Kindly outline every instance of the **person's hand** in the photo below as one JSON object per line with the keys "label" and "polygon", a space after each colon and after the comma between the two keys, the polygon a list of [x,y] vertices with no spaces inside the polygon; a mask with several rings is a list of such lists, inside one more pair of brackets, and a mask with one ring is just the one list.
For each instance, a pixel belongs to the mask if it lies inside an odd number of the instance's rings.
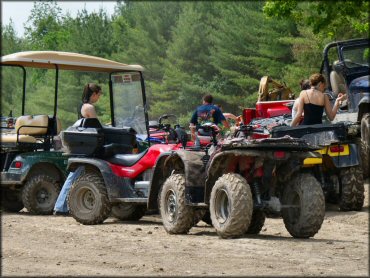
{"label": "person's hand", "polygon": [[342,102],[343,101],[347,99],[347,95],[342,93],[339,93],[336,99],[336,101],[340,106]]}

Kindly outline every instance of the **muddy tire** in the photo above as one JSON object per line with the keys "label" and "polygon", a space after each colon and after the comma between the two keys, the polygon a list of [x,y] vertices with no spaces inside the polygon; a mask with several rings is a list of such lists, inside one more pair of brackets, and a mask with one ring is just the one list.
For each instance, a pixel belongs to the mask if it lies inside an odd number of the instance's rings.
{"label": "muddy tire", "polygon": [[368,178],[369,176],[370,167],[369,163],[370,147],[369,148],[370,140],[370,114],[368,113],[364,115],[363,116],[361,122],[361,141],[360,150],[361,164],[362,166],[364,179]]}
{"label": "muddy tire", "polygon": [[145,214],[146,210],[146,206],[142,205],[124,204],[120,203],[112,207],[112,211],[111,212],[112,216],[120,220],[125,221],[136,221],[142,218]]}
{"label": "muddy tire", "polygon": [[247,231],[246,234],[259,234],[263,227],[265,222],[266,216],[264,212],[260,210],[254,210],[252,215],[252,219]]}
{"label": "muddy tire", "polygon": [[3,188],[1,190],[1,209],[8,212],[18,212],[23,209],[24,206],[19,192],[14,190]]}
{"label": "muddy tire", "polygon": [[284,222],[286,228],[291,235],[296,238],[308,238],[314,236],[320,229],[324,219],[325,211],[325,198],[321,187],[317,180],[310,174],[303,173],[305,174],[299,174],[293,177],[289,184],[285,187],[282,198],[282,206],[292,206],[290,207],[282,207],[282,215]]}
{"label": "muddy tire", "polygon": [[48,175],[42,174],[38,174],[31,177],[26,183],[23,188],[22,193],[22,201],[26,209],[31,213],[36,214],[47,215],[53,213],[54,206],[59,194],[60,190],[61,190],[59,182],[54,178]]}
{"label": "muddy tire", "polygon": [[253,201],[250,187],[245,179],[240,175],[233,173],[229,173],[221,176],[216,182],[212,190],[210,200],[210,212],[212,223],[218,235],[222,238],[233,238],[241,236],[245,234],[251,222],[253,210]]}
{"label": "muddy tire", "polygon": [[80,223],[87,225],[93,225],[103,223],[107,219],[111,212],[111,207],[104,181],[99,172],[87,170],[72,184],[68,198],[68,207],[73,218]]}
{"label": "muddy tire", "polygon": [[352,211],[350,210],[359,211],[362,209],[364,202],[364,182],[362,176],[362,168],[359,166],[350,167],[341,169],[339,176],[341,187],[341,194],[339,198],[339,206],[340,210],[345,211]]}
{"label": "muddy tire", "polygon": [[187,206],[185,202],[185,178],[183,174],[174,174],[167,178],[167,179],[163,185],[161,192],[160,203],[160,212],[163,224],[166,231],[170,234],[185,234],[191,229],[194,224],[195,215],[195,211],[193,207]]}

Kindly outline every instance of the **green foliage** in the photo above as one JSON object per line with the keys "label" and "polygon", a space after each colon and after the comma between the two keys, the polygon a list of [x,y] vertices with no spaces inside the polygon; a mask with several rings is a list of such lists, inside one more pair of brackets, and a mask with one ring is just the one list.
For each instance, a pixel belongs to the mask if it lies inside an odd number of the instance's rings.
{"label": "green foliage", "polygon": [[339,40],[351,38],[355,36],[368,36],[369,29],[369,25],[368,21],[369,17],[369,2],[365,0],[347,1],[336,1],[332,0],[328,1],[308,1],[286,0],[279,1],[267,0],[262,11],[268,16],[283,19],[291,18],[292,19],[299,24],[310,27],[315,34],[323,33],[334,40]]}
{"label": "green foliage", "polygon": [[35,50],[45,49],[50,50],[60,50],[61,45],[68,40],[68,33],[63,27],[63,19],[61,14],[61,10],[56,3],[52,1],[44,2],[34,2],[34,6],[32,10],[29,18],[25,27],[26,39],[30,41],[30,46]]}
{"label": "green foliage", "polygon": [[100,9],[97,13],[94,12],[89,14],[85,8],[82,11],[78,13],[76,18],[66,17],[64,21],[65,29],[69,36],[68,43],[64,43],[64,50],[81,53],[89,55],[107,58],[116,52],[117,46],[114,42],[113,26],[110,19],[104,10]]}
{"label": "green foliage", "polygon": [[[214,94],[215,102],[222,105],[224,111],[240,115],[243,108],[254,107],[261,77],[267,75],[286,84],[298,94],[300,80],[319,70],[322,57],[322,49],[329,41],[368,36],[369,29],[368,18],[369,2],[364,0],[352,1],[311,1],[283,0],[279,1],[233,1],[217,2],[195,1],[118,1],[113,17],[109,17],[103,9],[90,14],[84,9],[75,16],[63,15],[56,1],[39,1],[35,3],[26,26],[25,37],[17,37],[12,23],[2,27],[2,55],[27,50],[51,50],[68,51],[97,56],[129,64],[140,64],[146,69],[144,73],[150,119],[156,119],[164,113],[172,113],[177,115],[181,124],[186,127],[196,106],[200,105],[202,96],[207,93]],[[63,127],[69,127],[77,118],[77,111],[84,85],[90,81],[103,85],[103,94],[96,106],[98,115],[103,123],[110,123],[109,89],[106,75],[61,71],[59,85],[58,115],[62,120]],[[26,113],[53,113],[55,71],[34,70],[27,77],[27,102]],[[22,71],[13,68],[2,70],[1,96],[2,114],[8,114],[11,108],[17,116],[21,114]]]}
{"label": "green foliage", "polygon": [[163,66],[169,41],[171,38],[171,28],[177,23],[178,16],[181,11],[181,4],[177,2],[164,2],[160,1],[150,2],[136,2],[126,1],[125,3],[118,6],[116,15],[113,20],[114,32],[114,36],[120,49],[111,58],[126,63],[145,65],[146,71],[146,76],[148,80],[153,80],[160,82],[164,70]]}

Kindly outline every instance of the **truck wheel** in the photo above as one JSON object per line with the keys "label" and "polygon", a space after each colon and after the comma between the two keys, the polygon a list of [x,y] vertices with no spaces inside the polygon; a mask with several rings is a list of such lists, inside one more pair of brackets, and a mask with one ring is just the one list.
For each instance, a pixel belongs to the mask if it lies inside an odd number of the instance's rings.
{"label": "truck wheel", "polygon": [[160,212],[163,224],[166,231],[171,234],[186,234],[191,228],[194,224],[195,214],[195,210],[191,207],[186,205],[185,200],[185,178],[183,174],[173,174],[166,180],[163,186],[161,191],[160,206]]}
{"label": "truck wheel", "polygon": [[362,162],[362,166],[364,179],[368,178],[369,176],[369,171],[370,167],[369,163],[370,147],[369,148],[370,140],[370,114],[368,113],[362,117],[361,124],[361,140],[360,151],[360,155]]}
{"label": "truck wheel", "polygon": [[246,233],[247,234],[259,234],[263,227],[265,222],[266,217],[264,212],[260,210],[254,210],[252,216],[251,222]]}
{"label": "truck wheel", "polygon": [[100,174],[94,171],[86,170],[72,185],[68,198],[68,205],[71,215],[80,223],[87,225],[91,225],[103,223],[109,216],[111,212],[111,207],[104,181]]}
{"label": "truck wheel", "polygon": [[142,205],[140,205],[124,204],[120,203],[112,207],[112,211],[111,212],[113,217],[123,221],[136,221],[140,219],[144,216],[146,211],[146,207]]}
{"label": "truck wheel", "polygon": [[239,175],[234,173],[229,173],[221,176],[216,182],[212,190],[210,200],[210,212],[212,223],[218,235],[222,238],[233,238],[245,234],[251,222],[253,210],[253,201],[250,187],[245,179]]}
{"label": "truck wheel", "polygon": [[282,205],[284,206],[281,211],[285,226],[288,231],[293,237],[300,238],[308,238],[314,236],[320,229],[324,219],[325,211],[325,198],[321,186],[312,174],[297,174],[285,188],[282,197]]}
{"label": "truck wheel", "polygon": [[61,190],[59,182],[51,176],[43,174],[36,174],[29,179],[24,186],[22,193],[22,199],[24,206],[30,213],[39,214],[43,215],[52,214],[54,207],[56,201]]}
{"label": "truck wheel", "polygon": [[23,209],[24,206],[20,196],[19,192],[14,190],[3,188],[1,190],[1,207],[4,211],[13,212],[18,212]]}
{"label": "truck wheel", "polygon": [[350,167],[341,169],[339,176],[341,187],[341,194],[339,200],[339,206],[340,210],[344,211],[348,211],[353,210],[358,211],[362,209],[364,202],[364,182],[362,176],[362,168],[359,166]]}

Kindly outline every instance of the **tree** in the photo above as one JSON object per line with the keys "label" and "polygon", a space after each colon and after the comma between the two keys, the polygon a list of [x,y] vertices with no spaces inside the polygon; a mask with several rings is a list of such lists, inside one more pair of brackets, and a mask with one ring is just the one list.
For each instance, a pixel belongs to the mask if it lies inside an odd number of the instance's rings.
{"label": "tree", "polygon": [[231,5],[228,1],[222,3],[217,3],[219,14],[217,18],[217,23],[212,33],[212,42],[214,45],[211,52],[211,62],[217,70],[217,79],[220,83],[216,84],[217,92],[224,102],[224,107],[229,111],[236,113],[240,113],[240,109],[247,106],[254,106],[256,101],[259,82],[262,76],[267,75],[271,76],[275,79],[282,79],[286,65],[292,62],[291,51],[288,43],[281,39],[284,37],[292,37],[296,32],[295,26],[287,20],[276,22],[265,18],[262,12],[262,4],[258,2],[238,2]]}
{"label": "tree", "polygon": [[153,100],[150,113],[155,117],[165,113],[174,113],[178,115],[188,115],[190,107],[191,110],[200,104],[201,96],[207,91],[207,83],[212,77],[214,69],[210,62],[210,51],[211,45],[209,36],[211,28],[209,24],[210,3],[195,2],[191,3],[182,3],[182,12],[179,16],[177,23],[173,30],[172,36],[172,40],[167,49],[167,58],[164,65],[164,72],[163,79],[160,86],[153,86]]}
{"label": "tree", "polygon": [[114,32],[114,36],[115,40],[119,46],[117,53],[111,56],[116,60],[126,63],[130,63],[143,65],[146,70],[146,77],[148,81],[154,81],[158,82],[162,79],[164,70],[164,61],[166,57],[166,53],[172,34],[172,29],[176,24],[179,15],[181,11],[182,4],[177,2],[161,2],[163,1],[149,2],[126,1],[117,6],[117,11],[113,20]]}
{"label": "tree", "polygon": [[53,1],[43,2],[34,2],[34,5],[25,27],[25,33],[26,39],[30,42],[30,46],[34,49],[39,50],[61,50],[61,46],[68,40],[68,33],[63,27],[63,18],[61,12],[61,8]]}
{"label": "tree", "polygon": [[105,10],[101,9],[97,12],[89,13],[84,9],[78,12],[75,19],[68,15],[64,18],[63,26],[68,33],[69,41],[64,43],[64,50],[70,51],[101,57],[108,58],[117,51],[117,44],[114,43],[113,36],[113,29],[112,22]]}
{"label": "tree", "polygon": [[364,0],[348,1],[308,1],[288,0],[277,1],[267,0],[264,6],[264,11],[267,16],[278,18],[288,18],[292,19],[300,25],[309,26],[315,34],[322,33],[328,36],[333,40],[339,40],[351,38],[358,36],[368,36],[369,28],[369,2]]}

